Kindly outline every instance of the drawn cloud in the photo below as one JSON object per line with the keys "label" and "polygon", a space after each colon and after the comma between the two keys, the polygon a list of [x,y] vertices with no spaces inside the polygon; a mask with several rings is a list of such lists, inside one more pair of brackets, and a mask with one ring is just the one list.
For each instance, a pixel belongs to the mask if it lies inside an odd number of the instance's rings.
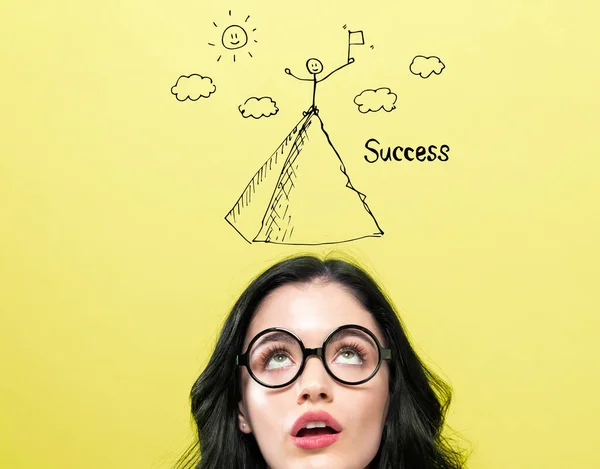
{"label": "drawn cloud", "polygon": [[390,112],[396,108],[395,103],[397,99],[397,95],[388,88],[383,87],[375,90],[370,89],[362,91],[359,95],[354,98],[354,103],[358,105],[358,109],[361,113],[376,112],[383,109],[387,112]]}
{"label": "drawn cloud", "polygon": [[177,99],[177,100],[182,102],[188,99],[192,101],[196,101],[202,97],[207,98],[216,91],[216,87],[213,83],[211,77],[204,77],[198,74],[192,74],[187,76],[183,75],[179,77],[175,85],[171,88],[171,92]]}
{"label": "drawn cloud", "polygon": [[255,98],[257,97],[250,97],[241,105],[238,108],[241,114],[245,118],[252,117],[256,119],[263,117],[269,117],[278,113],[278,109],[275,102],[269,97]]}
{"label": "drawn cloud", "polygon": [[425,79],[429,77],[433,72],[437,75],[441,74],[445,66],[438,57],[434,56],[427,57],[419,55],[414,57],[410,65],[410,70],[412,74],[418,75]]}

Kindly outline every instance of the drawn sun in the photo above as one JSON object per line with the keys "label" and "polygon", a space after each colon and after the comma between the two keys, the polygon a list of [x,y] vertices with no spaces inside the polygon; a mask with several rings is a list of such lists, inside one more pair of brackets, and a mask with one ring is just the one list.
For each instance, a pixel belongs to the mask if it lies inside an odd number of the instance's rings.
{"label": "drawn sun", "polygon": [[[237,24],[231,24],[224,28],[221,34],[221,45],[228,51],[232,51],[233,61],[234,63],[236,60],[236,52],[249,47],[248,43],[251,41],[256,44],[258,41],[250,37],[256,30],[256,27],[250,31],[246,28]],[[250,16],[248,15],[244,21],[244,25],[249,21]],[[214,28],[219,28],[219,26],[213,21]],[[217,47],[215,43],[207,43],[211,46]],[[248,56],[253,57],[250,51],[247,49]],[[217,62],[221,59],[222,55],[218,55]],[[232,17],[232,13],[229,9],[229,16]]]}

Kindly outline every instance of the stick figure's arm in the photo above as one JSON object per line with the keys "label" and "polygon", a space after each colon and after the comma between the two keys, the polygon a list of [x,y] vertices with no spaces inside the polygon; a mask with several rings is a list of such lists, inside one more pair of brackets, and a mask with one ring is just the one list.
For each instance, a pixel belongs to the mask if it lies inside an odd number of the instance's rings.
{"label": "stick figure's arm", "polygon": [[313,81],[312,79],[308,78],[301,78],[296,76],[291,72],[289,68],[286,68],[285,71],[286,74],[290,75],[295,78],[302,81]]}
{"label": "stick figure's arm", "polygon": [[348,62],[330,72],[330,73],[321,79],[317,80],[317,82],[321,82],[328,78],[330,76],[337,71],[353,63],[354,63],[354,58],[350,58]]}

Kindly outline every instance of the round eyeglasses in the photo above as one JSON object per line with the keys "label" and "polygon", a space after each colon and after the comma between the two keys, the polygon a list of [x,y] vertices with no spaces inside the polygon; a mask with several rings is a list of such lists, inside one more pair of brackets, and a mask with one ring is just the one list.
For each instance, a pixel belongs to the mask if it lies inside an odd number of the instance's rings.
{"label": "round eyeglasses", "polygon": [[277,327],[266,329],[255,336],[250,343],[246,352],[236,356],[236,365],[246,367],[254,380],[267,388],[280,388],[291,384],[303,372],[307,359],[313,355],[320,357],[327,372],[332,378],[341,383],[351,385],[358,385],[366,382],[375,376],[383,360],[391,360],[391,349],[382,347],[373,333],[365,327],[354,324],[341,326],[329,334],[320,348],[306,348],[300,339],[291,331]]}

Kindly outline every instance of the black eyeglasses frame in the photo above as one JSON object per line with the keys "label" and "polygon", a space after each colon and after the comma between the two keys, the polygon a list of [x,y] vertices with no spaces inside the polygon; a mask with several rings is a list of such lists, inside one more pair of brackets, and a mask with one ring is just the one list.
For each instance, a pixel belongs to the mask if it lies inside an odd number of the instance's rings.
{"label": "black eyeglasses frame", "polygon": [[[259,333],[253,338],[245,352],[236,356],[236,365],[246,367],[250,375],[256,382],[265,387],[273,389],[282,388],[287,386],[294,382],[303,372],[308,358],[314,355],[320,357],[326,371],[335,381],[348,385],[360,385],[370,380],[376,375],[380,368],[383,360],[391,360],[392,356],[391,349],[382,347],[377,338],[370,330],[362,326],[353,324],[347,324],[339,327],[330,332],[323,343],[322,347],[316,348],[306,348],[300,338],[291,331],[283,328],[275,327],[264,330]],[[262,382],[254,375],[249,364],[248,355],[254,344],[264,335],[276,331],[281,331],[289,334],[297,340],[301,348],[303,357],[302,365],[292,379],[283,384],[277,385],[268,385]],[[335,376],[323,359],[328,342],[335,334],[342,330],[351,328],[360,330],[372,338],[378,349],[378,362],[376,367],[370,376],[358,382],[351,382],[345,381]]]}

